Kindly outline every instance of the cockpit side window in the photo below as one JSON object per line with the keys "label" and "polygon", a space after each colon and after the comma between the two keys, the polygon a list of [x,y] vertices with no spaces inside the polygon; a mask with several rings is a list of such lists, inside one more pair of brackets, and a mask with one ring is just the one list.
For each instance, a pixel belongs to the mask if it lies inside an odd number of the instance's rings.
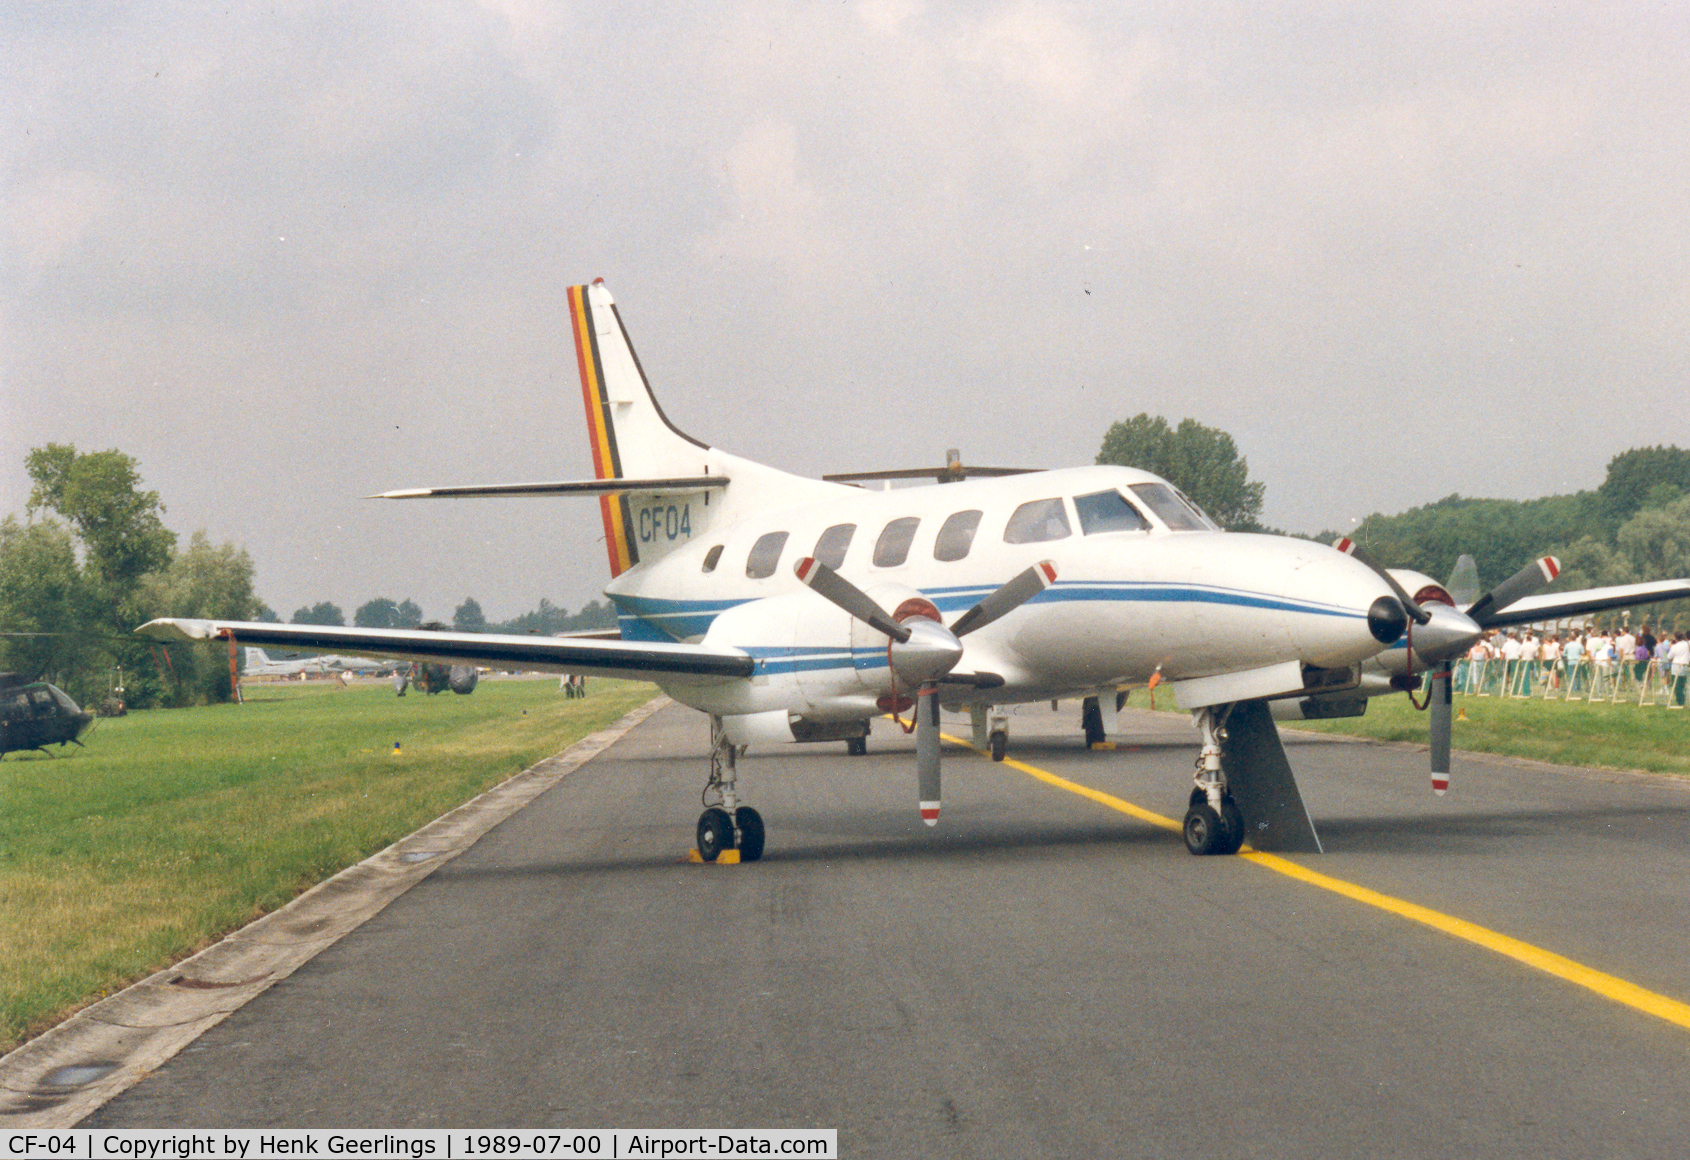
{"label": "cockpit side window", "polygon": [[710,547],[703,560],[701,570],[706,573],[714,571],[718,564],[724,548],[721,543]]}
{"label": "cockpit side window", "polygon": [[1148,531],[1152,525],[1117,489],[1077,496],[1074,501],[1083,535],[1119,531]]}
{"label": "cockpit side window", "polygon": [[749,553],[746,569],[747,576],[754,579],[767,578],[775,573],[788,536],[788,532],[780,531],[765,534],[757,539]]}
{"label": "cockpit side window", "polygon": [[872,562],[878,567],[895,567],[903,564],[907,558],[919,521],[919,517],[903,517],[892,521],[887,524],[877,540]]}
{"label": "cockpit side window", "polygon": [[1063,539],[1071,535],[1071,529],[1061,497],[1030,501],[1019,506],[1011,516],[1004,533],[1004,542],[1014,544],[1042,542]]}
{"label": "cockpit side window", "polygon": [[1173,489],[1180,500],[1193,510],[1210,530],[1223,530],[1217,522],[1188,495],[1177,487]]}
{"label": "cockpit side window", "polygon": [[1172,531],[1192,531],[1211,530],[1210,526],[1196,511],[1181,500],[1170,486],[1159,483],[1142,483],[1131,485],[1131,491],[1150,508],[1153,513]]}
{"label": "cockpit side window", "polygon": [[968,555],[982,516],[981,510],[968,510],[955,513],[947,518],[938,532],[934,547],[934,559],[941,561],[956,561],[964,558]]}
{"label": "cockpit side window", "polygon": [[817,540],[812,556],[819,562],[837,570],[841,567],[856,529],[856,524],[841,524],[828,527]]}

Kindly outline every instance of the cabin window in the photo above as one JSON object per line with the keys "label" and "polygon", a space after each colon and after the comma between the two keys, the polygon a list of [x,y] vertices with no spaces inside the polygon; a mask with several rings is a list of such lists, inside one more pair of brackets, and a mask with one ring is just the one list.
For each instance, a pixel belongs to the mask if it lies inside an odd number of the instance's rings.
{"label": "cabin window", "polygon": [[878,567],[895,567],[903,564],[906,560],[919,523],[919,517],[904,517],[888,522],[877,540],[872,562]]}
{"label": "cabin window", "polygon": [[1183,502],[1169,485],[1161,483],[1143,483],[1131,485],[1131,489],[1171,531],[1211,530],[1209,524],[1193,507]]}
{"label": "cabin window", "polygon": [[956,512],[946,519],[937,535],[934,548],[934,559],[941,561],[954,561],[963,559],[968,555],[982,516],[980,509]]}
{"label": "cabin window", "polygon": [[758,538],[752,547],[747,560],[746,573],[749,578],[757,579],[766,578],[775,573],[788,536],[786,531],[768,533]]}
{"label": "cabin window", "polygon": [[856,529],[856,524],[842,524],[829,527],[819,537],[812,555],[817,561],[835,570],[841,567]]}
{"label": "cabin window", "polygon": [[1042,542],[1067,538],[1072,532],[1061,497],[1031,501],[1020,505],[1011,516],[1004,533],[1004,542],[1014,544]]}
{"label": "cabin window", "polygon": [[1118,531],[1147,531],[1151,526],[1148,520],[1117,490],[1113,489],[1075,497],[1074,502],[1083,534],[1088,535]]}
{"label": "cabin window", "polygon": [[706,573],[714,571],[718,564],[725,545],[718,544],[711,547],[704,557],[702,571]]}

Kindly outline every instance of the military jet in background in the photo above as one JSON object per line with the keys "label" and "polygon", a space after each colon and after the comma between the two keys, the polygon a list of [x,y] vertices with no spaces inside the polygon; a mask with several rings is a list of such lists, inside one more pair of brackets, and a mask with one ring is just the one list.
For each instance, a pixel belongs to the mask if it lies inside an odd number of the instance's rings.
{"label": "military jet in background", "polygon": [[262,648],[246,647],[243,651],[242,676],[289,676],[303,674],[354,673],[386,674],[401,666],[402,662],[355,656],[333,655],[321,655],[291,659],[272,659]]}

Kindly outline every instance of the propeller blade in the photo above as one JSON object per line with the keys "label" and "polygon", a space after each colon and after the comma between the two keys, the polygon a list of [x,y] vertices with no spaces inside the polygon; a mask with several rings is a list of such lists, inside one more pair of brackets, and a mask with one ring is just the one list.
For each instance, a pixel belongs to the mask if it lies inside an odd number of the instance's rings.
{"label": "propeller blade", "polygon": [[1433,671],[1430,689],[1430,763],[1432,788],[1438,796],[1443,796],[1449,788],[1452,720],[1452,691],[1451,670],[1446,664]]}
{"label": "propeller blade", "polygon": [[1468,606],[1476,602],[1482,591],[1476,562],[1471,555],[1463,554],[1459,557],[1445,588],[1459,606]]}
{"label": "propeller blade", "polygon": [[811,557],[804,557],[796,562],[794,570],[798,578],[822,596],[852,616],[899,643],[907,642],[911,635],[910,630],[896,621],[869,596],[828,566]]}
{"label": "propeller blade", "polygon": [[1554,580],[1560,572],[1560,561],[1554,556],[1545,556],[1533,562],[1481,597],[1466,610],[1467,615],[1481,626],[1487,626],[1491,618],[1522,598],[1533,595]]}
{"label": "propeller blade", "polygon": [[1056,579],[1056,568],[1051,560],[1043,560],[1028,568],[988,595],[961,616],[950,628],[958,638],[997,620],[1049,587]]}
{"label": "propeller blade", "polygon": [[941,792],[941,772],[939,710],[939,688],[937,684],[929,683],[923,685],[918,692],[915,709],[916,717],[916,742],[919,808],[923,822],[928,826],[936,826],[939,816]]}
{"label": "propeller blade", "polygon": [[1351,556],[1374,571],[1385,581],[1411,618],[1419,625],[1425,625],[1429,619],[1429,613],[1412,598],[1392,574],[1368,554],[1357,544],[1346,537],[1337,541],[1333,546],[1339,551]]}

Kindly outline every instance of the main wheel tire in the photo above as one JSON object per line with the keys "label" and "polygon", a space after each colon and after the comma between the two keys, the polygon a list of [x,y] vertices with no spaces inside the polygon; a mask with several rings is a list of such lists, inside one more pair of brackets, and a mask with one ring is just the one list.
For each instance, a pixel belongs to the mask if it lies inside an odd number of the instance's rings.
{"label": "main wheel tire", "polygon": [[1085,738],[1088,747],[1106,742],[1107,737],[1102,724],[1100,703],[1097,697],[1088,697],[1083,700],[1082,722]]}
{"label": "main wheel tire", "polygon": [[703,861],[714,862],[723,851],[734,848],[734,829],[732,820],[726,811],[718,807],[711,807],[703,812],[699,820],[696,832],[698,851]]}
{"label": "main wheel tire", "polygon": [[857,757],[866,755],[867,751],[866,741],[867,737],[847,738],[847,752],[849,756]]}
{"label": "main wheel tire", "polygon": [[1183,836],[1188,849],[1192,854],[1201,856],[1220,853],[1227,835],[1225,826],[1219,814],[1205,802],[1191,807],[1185,815],[1183,826]]}
{"label": "main wheel tire", "polygon": [[1241,811],[1230,794],[1222,797],[1221,817],[1225,826],[1226,836],[1224,843],[1215,853],[1229,855],[1236,854],[1244,842],[1246,833],[1244,820]]}
{"label": "main wheel tire", "polygon": [[742,862],[753,862],[759,860],[763,854],[765,843],[765,830],[763,821],[758,811],[750,807],[741,807],[736,810],[735,818],[739,831],[738,847]]}
{"label": "main wheel tire", "polygon": [[1000,762],[1004,760],[1007,748],[1007,734],[1002,731],[997,731],[990,734],[988,747],[992,761]]}

